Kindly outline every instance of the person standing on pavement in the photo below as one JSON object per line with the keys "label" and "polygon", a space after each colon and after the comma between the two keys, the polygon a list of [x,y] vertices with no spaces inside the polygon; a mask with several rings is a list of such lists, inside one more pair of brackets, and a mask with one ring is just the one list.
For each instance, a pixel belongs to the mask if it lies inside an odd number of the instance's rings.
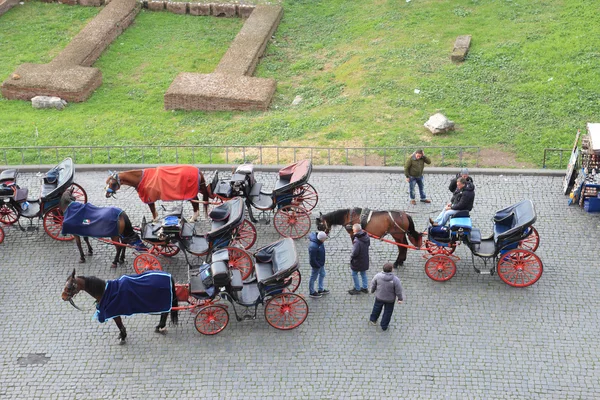
{"label": "person standing on pavement", "polygon": [[[353,241],[353,246],[350,265],[351,263],[352,276],[354,284],[354,288],[348,291],[349,295],[354,295],[362,293],[368,293],[368,281],[366,272],[369,268],[369,253],[370,239],[366,231],[363,230],[360,224],[354,224],[352,227],[354,236]],[[360,274],[362,285],[359,281],[359,274]]]}
{"label": "person standing on pavement", "polygon": [[381,327],[384,332],[388,329],[391,318],[397,298],[398,304],[402,304],[403,300],[403,289],[400,279],[392,273],[393,267],[393,263],[386,263],[383,267],[383,271],[376,274],[371,283],[371,293],[375,293],[375,299],[372,312],[370,316],[370,324],[376,325],[383,308],[383,315],[381,321]]}
{"label": "person standing on pavement", "polygon": [[[329,290],[324,288],[324,279],[326,275],[325,266],[325,248],[324,243],[328,238],[327,234],[322,231],[317,232],[312,232],[309,236],[310,243],[308,248],[310,264],[312,268],[311,274],[309,280],[309,296],[313,298],[319,298],[325,295],[329,294]],[[318,290],[314,291],[314,284],[318,277]]]}
{"label": "person standing on pavement", "polygon": [[460,172],[452,179],[449,185],[449,190],[453,193],[456,191],[457,187],[457,180],[461,177],[465,179],[467,183],[470,183],[474,185],[474,182],[472,178],[469,174],[469,170],[466,168],[462,168]]}
{"label": "person standing on pavement", "polygon": [[431,164],[431,160],[425,155],[422,149],[417,149],[406,161],[404,168],[404,173],[406,177],[406,180],[409,184],[409,190],[410,202],[414,205],[416,204],[415,195],[415,184],[419,187],[420,201],[426,203],[432,202],[428,199],[427,199],[424,187],[423,172],[425,164]]}

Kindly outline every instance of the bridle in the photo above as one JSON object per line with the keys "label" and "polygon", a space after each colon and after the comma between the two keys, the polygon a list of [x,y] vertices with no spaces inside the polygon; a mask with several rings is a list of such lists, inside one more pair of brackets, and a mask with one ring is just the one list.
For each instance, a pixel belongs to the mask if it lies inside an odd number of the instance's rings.
{"label": "bridle", "polygon": [[74,296],[78,294],[81,291],[78,287],[77,282],[75,277],[69,277],[70,281],[66,286],[67,301],[75,308],[80,311],[86,312],[94,308],[95,308],[97,302],[95,302],[93,306],[91,308],[87,309],[82,309],[75,304],[73,300]]}
{"label": "bridle", "polygon": [[[108,194],[112,197],[114,197],[116,193],[121,187],[121,183],[118,172],[113,172],[109,177],[109,181],[105,189]],[[114,183],[117,187],[113,189],[113,188]]]}

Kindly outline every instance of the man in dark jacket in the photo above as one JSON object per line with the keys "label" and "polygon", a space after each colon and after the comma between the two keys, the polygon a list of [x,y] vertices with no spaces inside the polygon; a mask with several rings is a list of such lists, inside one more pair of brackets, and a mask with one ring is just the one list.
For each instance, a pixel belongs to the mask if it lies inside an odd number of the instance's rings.
{"label": "man in dark jacket", "polygon": [[393,267],[393,263],[386,263],[383,267],[383,271],[376,274],[371,283],[371,293],[375,293],[375,300],[372,312],[370,318],[370,323],[375,326],[383,308],[383,316],[381,322],[381,327],[383,331],[387,331],[392,315],[396,299],[400,305],[403,301],[403,289],[400,279],[392,273]]}
{"label": "man in dark jacket", "polygon": [[415,189],[415,184],[418,186],[420,195],[420,201],[426,203],[431,203],[426,197],[426,194],[424,188],[423,172],[425,164],[431,164],[431,160],[426,156],[424,154],[423,150],[419,149],[414,152],[407,160],[404,167],[404,172],[406,180],[409,184],[409,195],[411,200],[411,204],[415,205],[416,204],[414,187]]}
{"label": "man in dark jacket", "polygon": [[[324,295],[329,294],[329,290],[324,289],[324,279],[326,275],[325,266],[325,249],[324,242],[328,237],[326,233],[322,231],[317,232],[319,233],[313,232],[309,235],[309,241],[310,241],[308,249],[309,253],[309,261],[312,269],[309,281],[309,296],[313,298],[319,298]],[[318,291],[314,291],[314,284],[318,277],[319,278],[318,283]]]}
{"label": "man in dark jacket", "polygon": [[[369,253],[370,239],[367,233],[362,229],[360,224],[354,224],[352,228],[354,233],[353,246],[351,257],[351,264],[352,276],[354,284],[354,288],[348,291],[349,294],[354,295],[362,293],[368,293],[368,281],[366,272],[369,268]],[[358,276],[360,273],[362,285],[361,287]]]}
{"label": "man in dark jacket", "polygon": [[461,177],[465,178],[468,184],[469,183],[474,184],[473,178],[469,176],[469,172],[467,168],[462,168],[460,172],[456,174],[456,175],[451,181],[449,185],[449,190],[453,193],[456,191],[457,187],[457,180]]}
{"label": "man in dark jacket", "polygon": [[433,226],[444,225],[447,223],[451,216],[456,214],[460,211],[472,211],[475,196],[474,189],[474,185],[468,182],[462,177],[457,180],[457,188],[453,195],[450,203],[448,203],[444,209],[434,221],[430,217],[430,222]]}

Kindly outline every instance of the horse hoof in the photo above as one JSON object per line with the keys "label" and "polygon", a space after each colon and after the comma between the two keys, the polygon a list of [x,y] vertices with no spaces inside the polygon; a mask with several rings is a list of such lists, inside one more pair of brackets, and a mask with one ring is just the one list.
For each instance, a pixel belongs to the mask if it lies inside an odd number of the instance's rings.
{"label": "horse hoof", "polygon": [[155,329],[156,334],[157,333],[160,333],[164,335],[165,334],[167,333],[167,329],[166,326],[161,328],[162,327],[157,326]]}
{"label": "horse hoof", "polygon": [[116,263],[112,263],[111,266],[111,268],[117,268],[117,264]]}
{"label": "horse hoof", "polygon": [[394,266],[394,268],[399,268],[399,267],[404,265],[404,262],[398,262],[400,263],[395,263]]}
{"label": "horse hoof", "polygon": [[125,339],[119,338],[119,345],[123,345],[127,342],[126,341]]}
{"label": "horse hoof", "polygon": [[88,251],[88,255],[90,256],[93,255],[93,251]]}
{"label": "horse hoof", "polygon": [[85,263],[86,262],[85,258],[80,258],[79,263]]}

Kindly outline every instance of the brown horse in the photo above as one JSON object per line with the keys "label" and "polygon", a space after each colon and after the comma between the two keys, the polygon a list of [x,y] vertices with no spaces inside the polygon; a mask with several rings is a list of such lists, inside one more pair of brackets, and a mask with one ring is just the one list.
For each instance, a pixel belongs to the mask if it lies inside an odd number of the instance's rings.
{"label": "brown horse", "polygon": [[[401,266],[406,259],[407,248],[401,245],[407,245],[407,236],[411,243],[416,247],[420,247],[422,240],[422,233],[416,231],[412,218],[404,212],[400,211],[372,211],[372,215],[364,228],[367,233],[382,238],[388,234],[392,236],[395,242],[399,244],[398,249],[398,256],[394,264],[395,267]],[[362,208],[354,208],[352,209],[342,209],[325,214],[320,213],[320,216],[316,218],[317,229],[324,231],[329,234],[332,226],[339,225],[343,226],[352,238],[352,224],[360,223]]]}
{"label": "brown horse", "polygon": [[[134,230],[128,215],[123,211],[115,207],[96,207],[88,203],[88,206],[84,205],[82,207],[91,207],[108,211],[112,211],[113,215],[119,215],[116,221],[118,236],[109,236],[116,249],[115,257],[111,265],[112,268],[116,268],[118,263],[124,264],[126,247],[127,244],[134,246],[137,251],[147,251],[139,236]],[[62,195],[59,203],[59,207],[65,217],[69,217],[68,207],[75,200],[72,189],[68,189]],[[65,234],[72,234],[75,238],[76,243],[80,254],[80,264],[86,261],[81,242],[81,237],[73,232],[69,231],[63,221],[63,230]],[[89,237],[106,237],[97,233],[92,232],[83,237],[88,249],[88,255],[93,255],[93,250],[89,241]],[[79,226],[74,229],[83,228],[83,226]]]}
{"label": "brown horse", "polygon": [[[110,176],[106,179],[106,198],[114,197],[117,191],[124,185],[134,187],[142,200],[147,203],[152,214],[154,221],[157,221],[158,217],[154,201],[159,200],[167,201],[174,200],[189,200],[192,204],[194,213],[191,221],[197,221],[199,214],[199,204],[198,193],[202,193],[205,215],[208,215],[208,209],[209,191],[206,184],[204,176],[198,168],[188,165],[182,165],[174,167],[164,167],[150,168],[143,170],[132,170],[120,172],[110,172]],[[146,196],[142,194],[140,184],[143,180],[145,171],[149,174],[152,174],[174,168],[178,168],[188,172],[193,171],[197,171],[198,177],[198,187],[194,197],[191,198],[184,195],[185,199],[171,193],[171,197],[165,198],[165,194],[161,192],[161,188],[155,189],[151,196]],[[171,179],[171,186],[176,186]],[[167,182],[166,186],[170,186]]]}
{"label": "brown horse", "polygon": [[[67,280],[61,296],[62,300],[70,302],[77,309],[82,310],[74,304],[73,297],[82,290],[86,292],[96,300],[97,304],[100,304],[107,285],[105,280],[92,276],[75,276],[75,268]],[[178,304],[174,279],[171,278],[172,287],[171,316],[171,323],[177,326],[178,318],[178,312],[176,308]],[[113,318],[120,332],[119,337],[120,344],[124,344],[127,336],[127,333],[122,321],[121,315]],[[169,312],[161,313],[161,318],[159,324],[155,328],[155,332],[164,333],[166,330],[166,322]]]}

